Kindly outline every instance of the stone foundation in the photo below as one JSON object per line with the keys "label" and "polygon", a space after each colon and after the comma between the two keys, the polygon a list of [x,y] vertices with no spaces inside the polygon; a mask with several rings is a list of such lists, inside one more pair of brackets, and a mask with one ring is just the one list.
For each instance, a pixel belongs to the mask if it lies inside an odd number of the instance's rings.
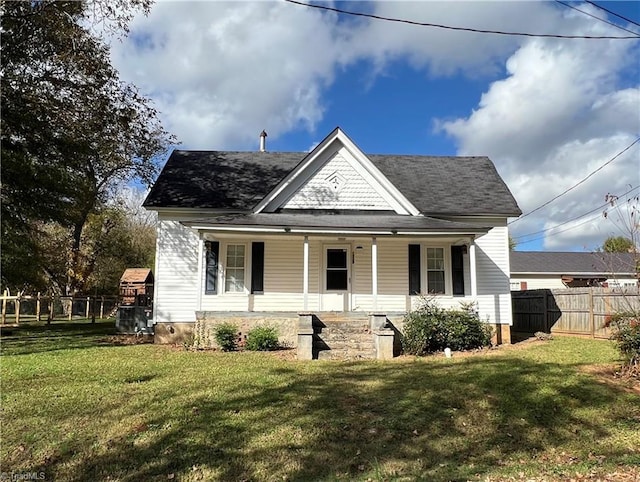
{"label": "stone foundation", "polygon": [[243,344],[249,331],[254,328],[265,326],[277,329],[279,343],[284,347],[293,348],[297,347],[298,341],[298,314],[286,312],[216,312],[204,311],[196,313],[196,322],[194,326],[193,343],[195,348],[218,348],[214,335],[215,327],[223,323],[230,323],[237,326],[239,345]]}
{"label": "stone foundation", "polygon": [[194,330],[194,323],[186,322],[180,323],[158,323],[154,325],[154,343],[163,344],[182,344],[190,341],[192,335]]}

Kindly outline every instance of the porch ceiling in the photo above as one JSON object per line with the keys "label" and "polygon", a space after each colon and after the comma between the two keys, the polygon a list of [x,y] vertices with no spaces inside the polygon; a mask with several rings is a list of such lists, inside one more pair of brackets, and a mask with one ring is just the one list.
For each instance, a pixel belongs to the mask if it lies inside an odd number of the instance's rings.
{"label": "porch ceiling", "polygon": [[215,216],[182,222],[186,225],[200,230],[214,230],[219,229],[239,231],[248,230],[259,230],[277,232],[334,232],[372,234],[412,234],[416,233],[433,234],[458,234],[471,235],[488,232],[490,227],[480,226],[476,224],[450,221],[426,216],[354,214],[322,214],[261,213],[257,214],[232,214]]}

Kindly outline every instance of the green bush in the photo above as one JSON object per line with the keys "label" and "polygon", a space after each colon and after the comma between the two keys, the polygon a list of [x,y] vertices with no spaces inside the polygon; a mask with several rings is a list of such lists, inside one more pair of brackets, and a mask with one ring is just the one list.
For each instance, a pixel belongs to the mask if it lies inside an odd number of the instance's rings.
{"label": "green bush", "polygon": [[214,337],[216,341],[220,348],[224,351],[233,351],[237,350],[238,344],[238,327],[231,323],[223,323],[215,327],[214,332]]}
{"label": "green bush", "polygon": [[433,302],[427,300],[417,309],[407,314],[404,321],[404,332],[402,338],[402,346],[405,353],[421,356],[425,354],[444,350],[447,346],[452,350],[464,350],[477,348],[489,345],[491,340],[491,328],[482,322],[474,311],[472,306],[463,305],[462,309],[444,309],[438,306]]}
{"label": "green bush", "polygon": [[636,374],[640,374],[640,314],[631,312],[615,313],[607,321],[606,325],[612,327],[612,334],[611,338],[615,341],[620,352],[625,360],[625,365],[627,369]]}
{"label": "green bush", "polygon": [[256,327],[248,332],[246,342],[245,349],[253,351],[271,351],[279,348],[277,329],[270,327]]}

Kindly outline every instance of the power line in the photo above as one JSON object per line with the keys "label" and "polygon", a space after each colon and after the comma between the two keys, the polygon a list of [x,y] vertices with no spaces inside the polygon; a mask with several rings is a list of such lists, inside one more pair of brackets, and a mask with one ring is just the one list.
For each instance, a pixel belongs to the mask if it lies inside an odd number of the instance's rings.
{"label": "power line", "polygon": [[637,137],[632,143],[617,154],[611,159],[593,171],[580,181],[574,185],[554,197],[531,211],[508,223],[509,225],[514,223],[538,211],[569,192],[577,187],[583,183],[595,174],[614,161],[637,143],[640,141],[640,137]]}
{"label": "power line", "polygon": [[[514,240],[520,239],[550,231],[574,221],[584,217],[609,205],[610,205],[609,201],[587,212],[581,214],[561,223],[551,227],[534,232],[513,237]],[[640,186],[637,186],[616,197],[623,197],[636,190],[640,187]]]}
{"label": "power line", "polygon": [[576,228],[600,218],[599,213],[598,215],[590,218],[578,224],[569,227],[563,230],[548,234],[546,236],[542,236],[525,241],[517,242],[520,246],[522,244],[526,244],[546,238],[551,237]]}
{"label": "power line", "polygon": [[640,23],[625,17],[617,13],[607,9],[589,0],[585,0],[585,2],[594,6],[606,12],[615,16],[632,24],[640,27]]}
{"label": "power line", "polygon": [[566,7],[577,11],[583,14],[593,18],[624,31],[634,34],[640,38],[638,33],[626,28],[587,12],[569,4],[560,0],[554,0],[558,3]]}
{"label": "power line", "polygon": [[310,4],[294,0],[284,0],[285,2],[303,6],[322,10],[331,11],[343,14],[393,22],[412,25],[438,28],[458,31],[462,31],[478,33],[503,35],[514,36],[537,37],[548,38],[573,39],[636,39],[640,38],[638,35],[630,36],[590,36],[547,34],[538,34],[479,29],[463,27],[459,27],[423,22],[387,17],[360,12],[355,12],[322,5]]}

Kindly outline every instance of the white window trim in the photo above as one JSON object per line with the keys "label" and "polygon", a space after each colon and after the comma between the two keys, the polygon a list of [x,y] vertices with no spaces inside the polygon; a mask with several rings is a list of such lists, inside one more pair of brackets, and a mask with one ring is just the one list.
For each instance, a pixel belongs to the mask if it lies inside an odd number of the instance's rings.
{"label": "white window trim", "polygon": [[[452,297],[453,295],[452,277],[451,266],[451,245],[434,244],[426,243],[421,243],[421,283],[424,288],[424,295],[428,296],[445,297]],[[443,250],[444,260],[444,275],[445,293],[429,293],[428,278],[427,248],[439,248]]]}
{"label": "white window trim", "polygon": [[[343,243],[339,244],[335,243],[322,244],[322,264],[320,272],[321,284],[323,289],[322,293],[331,294],[351,294],[352,290],[352,280],[351,278],[353,274],[352,268],[352,246],[348,243]],[[328,249],[346,249],[347,253],[347,290],[328,290],[326,284],[327,260],[327,253]]]}
{"label": "white window trim", "polygon": [[[205,293],[206,273],[206,246],[201,253],[202,260],[201,293],[202,298],[213,298],[223,296],[228,296],[233,297],[250,295],[251,279],[251,242],[243,241],[226,240],[214,239],[219,243],[219,257],[217,269],[217,280],[219,288],[217,294],[209,294]],[[245,260],[244,267],[245,273],[243,291],[233,292],[226,290],[227,255],[228,245],[240,245],[244,246],[245,252]]]}

